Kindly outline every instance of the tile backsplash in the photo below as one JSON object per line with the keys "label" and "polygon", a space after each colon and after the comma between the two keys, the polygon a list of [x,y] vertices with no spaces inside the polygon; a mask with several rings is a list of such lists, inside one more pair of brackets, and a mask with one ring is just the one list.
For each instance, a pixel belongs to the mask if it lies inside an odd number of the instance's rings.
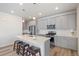
{"label": "tile backsplash", "polygon": [[42,34],[43,35],[48,33],[48,31],[55,31],[56,33],[56,35],[61,36],[69,36],[76,35],[76,32],[73,30],[40,30],[38,34]]}

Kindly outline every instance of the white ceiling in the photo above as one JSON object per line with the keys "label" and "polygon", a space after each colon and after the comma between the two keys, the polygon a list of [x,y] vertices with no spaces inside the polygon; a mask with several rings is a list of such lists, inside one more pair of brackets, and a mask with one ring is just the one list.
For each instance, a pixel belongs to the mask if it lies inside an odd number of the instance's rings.
{"label": "white ceiling", "polygon": [[[0,11],[3,12],[10,13],[11,15],[11,10],[14,10],[14,13],[12,14],[24,17],[28,19],[29,19],[30,15],[31,17],[36,16],[34,17],[38,18],[46,16],[55,14],[68,11],[75,9],[76,9],[77,5],[77,3],[42,3],[38,4],[26,3],[22,4],[24,5],[19,5],[19,3],[0,3]],[[55,10],[56,5],[59,9],[57,10]],[[39,15],[40,11],[42,14],[43,15]],[[24,11],[21,10],[24,9]]]}

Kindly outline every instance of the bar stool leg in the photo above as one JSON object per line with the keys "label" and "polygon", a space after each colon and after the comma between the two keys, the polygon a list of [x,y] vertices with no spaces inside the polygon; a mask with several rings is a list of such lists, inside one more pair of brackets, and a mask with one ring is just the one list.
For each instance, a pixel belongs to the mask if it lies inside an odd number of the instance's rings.
{"label": "bar stool leg", "polygon": [[19,49],[18,51],[19,47],[17,43],[16,53],[19,54]]}
{"label": "bar stool leg", "polygon": [[36,52],[35,54],[32,54],[32,56],[36,56]]}
{"label": "bar stool leg", "polygon": [[16,53],[19,55],[20,47],[18,44],[17,47]]}
{"label": "bar stool leg", "polygon": [[15,51],[15,42],[13,46],[13,51]]}
{"label": "bar stool leg", "polygon": [[39,55],[41,56],[41,51],[39,51]]}
{"label": "bar stool leg", "polygon": [[29,56],[29,53],[27,49],[26,56]]}
{"label": "bar stool leg", "polygon": [[23,46],[23,54],[22,54],[24,57],[25,48]]}

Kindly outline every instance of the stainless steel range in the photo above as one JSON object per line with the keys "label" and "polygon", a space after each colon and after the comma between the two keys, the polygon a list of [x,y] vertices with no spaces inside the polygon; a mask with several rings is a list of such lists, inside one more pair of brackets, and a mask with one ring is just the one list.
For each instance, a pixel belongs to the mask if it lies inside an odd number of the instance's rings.
{"label": "stainless steel range", "polygon": [[46,37],[50,37],[50,47],[54,47],[55,46],[54,37],[56,34],[56,32],[54,31],[49,31],[46,35]]}

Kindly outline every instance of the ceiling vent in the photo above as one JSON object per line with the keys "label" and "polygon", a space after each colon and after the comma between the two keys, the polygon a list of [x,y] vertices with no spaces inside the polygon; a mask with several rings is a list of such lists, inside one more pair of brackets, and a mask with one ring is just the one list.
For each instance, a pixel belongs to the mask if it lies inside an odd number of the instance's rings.
{"label": "ceiling vent", "polygon": [[25,9],[22,9],[23,12],[25,12]]}
{"label": "ceiling vent", "polygon": [[38,3],[33,3],[35,5]]}
{"label": "ceiling vent", "polygon": [[33,5],[40,5],[40,3],[33,3]]}

